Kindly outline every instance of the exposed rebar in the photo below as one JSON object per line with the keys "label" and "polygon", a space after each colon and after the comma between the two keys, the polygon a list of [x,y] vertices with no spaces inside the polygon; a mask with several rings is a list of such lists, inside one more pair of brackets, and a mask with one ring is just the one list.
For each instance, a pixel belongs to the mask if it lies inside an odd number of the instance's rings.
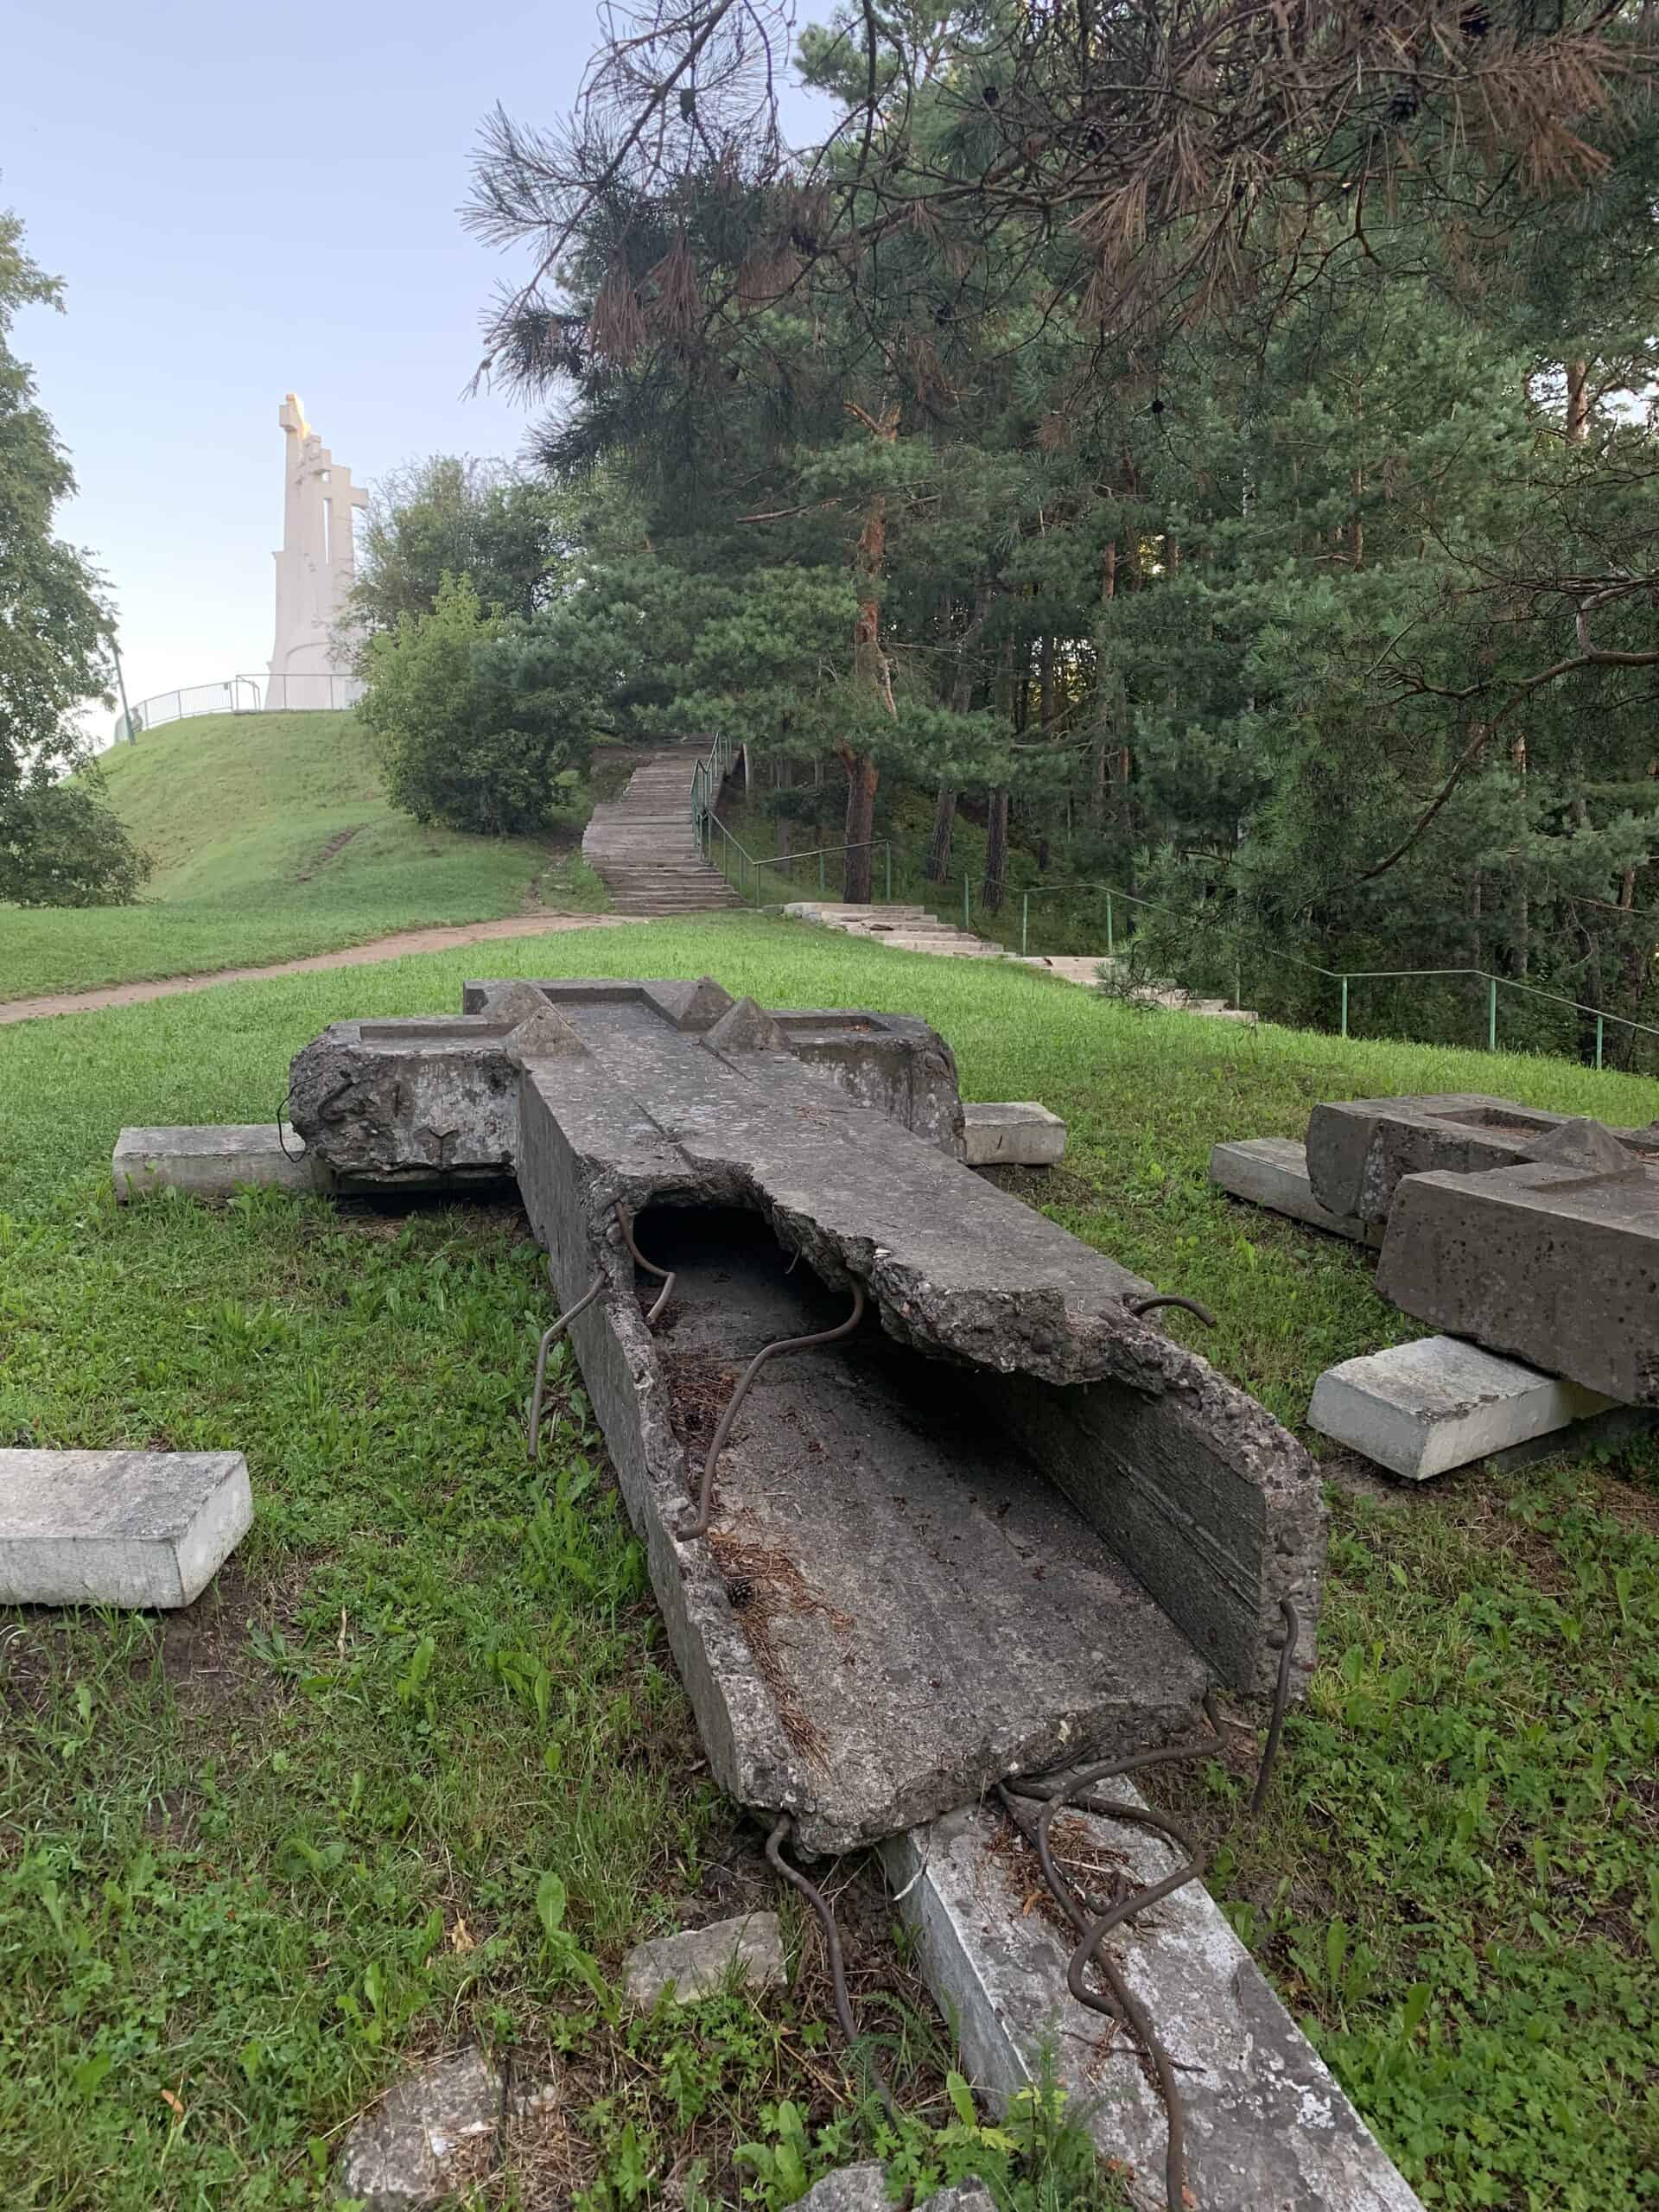
{"label": "exposed rebar", "polygon": [[599,1296],[604,1287],[604,1274],[597,1272],[589,1287],[578,1300],[558,1317],[540,1337],[531,1401],[529,1433],[529,1458],[533,1461],[538,1458],[539,1432],[546,1366],[551,1345]]}
{"label": "exposed rebar", "polygon": [[716,1465],[743,1399],[763,1367],[773,1357],[830,1344],[849,1336],[857,1327],[864,1314],[866,1300],[862,1285],[854,1284],[852,1310],[846,1320],[829,1330],[775,1341],[758,1351],[739,1382],[721,1417],[703,1467],[696,1516],[682,1524],[677,1532],[683,1541],[706,1535],[711,1524],[713,1491]]}
{"label": "exposed rebar", "polygon": [[[823,1937],[831,1980],[833,2003],[838,2024],[849,2048],[856,2048],[860,2038],[846,1979],[844,1959],[834,1910],[820,1889],[783,1857],[782,1843],[795,1827],[791,1815],[781,1814],[766,1837],[766,1854],[775,1870],[807,1900],[817,1918]],[[896,2116],[894,2102],[882,2069],[872,2053],[869,2056],[872,2081],[889,2115]]]}
{"label": "exposed rebar", "polygon": [[1260,1812],[1268,1794],[1276,1764],[1289,1692],[1292,1665],[1300,1633],[1300,1618],[1294,1602],[1287,1597],[1281,1598],[1280,1608],[1285,1624],[1281,1643],[1279,1668],[1268,1735],[1249,1808],[1252,1817]]}
{"label": "exposed rebar", "polygon": [[1126,1301],[1128,1312],[1139,1318],[1160,1307],[1178,1307],[1192,1313],[1208,1327],[1214,1329],[1217,1325],[1214,1314],[1201,1303],[1189,1297],[1177,1294],[1155,1294]]}
{"label": "exposed rebar", "polygon": [[659,1267],[645,1257],[635,1243],[632,1224],[621,1202],[618,1199],[614,1211],[626,1247],[638,1267],[663,1281],[663,1289],[645,1315],[646,1326],[653,1326],[665,1308],[672,1294],[677,1279],[677,1272]]}

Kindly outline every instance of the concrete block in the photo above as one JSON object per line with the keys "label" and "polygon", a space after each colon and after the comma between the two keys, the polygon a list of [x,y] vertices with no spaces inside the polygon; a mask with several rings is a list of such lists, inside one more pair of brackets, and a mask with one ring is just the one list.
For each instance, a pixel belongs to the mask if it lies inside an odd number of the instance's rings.
{"label": "concrete block", "polygon": [[[1190,2190],[1205,2212],[1421,2212],[1420,2202],[1362,2121],[1200,1883],[1181,1888],[1109,1937],[1114,1961],[1155,2024],[1178,2070],[1184,2096]],[[965,2071],[998,2104],[1041,2080],[1049,2063],[1103,2158],[1119,2161],[1132,2202],[1143,2212],[1164,2212],[1165,2108],[1132,2037],[1071,1998],[1065,1976],[1072,1943],[1029,1898],[1042,1888],[1035,1859],[995,1808],[976,1805],[955,1811],[883,1845],[883,1859],[903,1912],[917,1932],[922,1971],[958,2034]],[[1176,1856],[1164,1839],[1131,1824],[1066,1814],[1067,1863],[1091,1855],[1145,1885],[1173,1870]],[[1113,1781],[1111,1796],[1129,1804],[1143,1802],[1125,1782]]]}
{"label": "concrete block", "polygon": [[1381,1245],[1382,1230],[1354,1217],[1332,1214],[1314,1198],[1309,1179],[1305,1145],[1294,1140],[1268,1138],[1218,1143],[1211,1148],[1208,1179],[1227,1194],[1344,1238],[1374,1246]]}
{"label": "concrete block", "polygon": [[1398,1185],[1378,1272],[1378,1292],[1415,1318],[1626,1404],[1659,1406],[1659,1173],[1637,1166],[1609,1175],[1573,1166],[1536,1161],[1482,1173],[1430,1173],[1407,1177]]}
{"label": "concrete block", "polygon": [[[1440,1171],[1466,1173],[1516,1166],[1540,1156],[1540,1147],[1568,1123],[1570,1117],[1482,1094],[1435,1094],[1327,1103],[1316,1105],[1310,1116],[1306,1143],[1307,1166],[1313,1196],[1328,1211],[1386,1224],[1399,1182],[1406,1175]],[[1608,1132],[1641,1160],[1659,1163],[1659,1127]]]}
{"label": "concrete block", "polygon": [[1612,1400],[1452,1337],[1433,1336],[1338,1363],[1318,1377],[1309,1409],[1308,1426],[1407,1479],[1422,1480],[1562,1430],[1609,1410]]}
{"label": "concrete block", "polygon": [[0,1449],[0,1604],[177,1608],[192,1604],[252,1523],[252,1504],[246,1463],[240,1453],[28,1449]]}
{"label": "concrete block", "polygon": [[963,1107],[966,1165],[972,1166],[992,1165],[1049,1166],[1064,1157],[1066,1137],[1066,1122],[1035,1102],[970,1103]]}
{"label": "concrete block", "polygon": [[772,1911],[761,1911],[645,1942],[632,1949],[623,1962],[623,1982],[628,1999],[643,2010],[651,2010],[671,1985],[676,2003],[689,2005],[725,1988],[734,1967],[751,1987],[760,1989],[778,1986],[785,1980],[785,1961],[778,1916]]}
{"label": "concrete block", "polygon": [[116,1199],[124,1202],[141,1192],[175,1187],[204,1198],[225,1198],[245,1186],[271,1186],[307,1192],[317,1187],[316,1166],[296,1134],[280,1133],[276,1124],[124,1128],[120,1133],[112,1156],[112,1180]]}

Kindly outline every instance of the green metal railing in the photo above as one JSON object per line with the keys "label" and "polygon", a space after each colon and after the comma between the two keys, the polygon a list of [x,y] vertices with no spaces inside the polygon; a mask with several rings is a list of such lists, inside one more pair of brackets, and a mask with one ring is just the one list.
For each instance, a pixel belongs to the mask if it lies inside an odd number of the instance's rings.
{"label": "green metal railing", "polygon": [[[1344,1039],[1350,1035],[1350,987],[1356,982],[1440,978],[1484,982],[1486,986],[1486,1049],[1497,1051],[1500,989],[1513,990],[1595,1019],[1594,1067],[1603,1068],[1606,1026],[1610,1023],[1639,1034],[1659,1037],[1659,1027],[1610,1014],[1561,995],[1472,967],[1429,968],[1399,970],[1336,971],[1287,953],[1258,947],[1258,956],[1283,962],[1339,985],[1339,1033]],[[1103,893],[1105,902],[1106,957],[1116,957],[1118,947],[1115,906],[1121,905],[1159,913],[1182,923],[1192,918],[1114,886],[1066,884],[1027,889],[1022,895],[1020,946],[1022,957],[1028,949],[1030,901],[1034,897],[1082,893]],[[1236,957],[1234,1004],[1242,1004],[1242,989]]]}

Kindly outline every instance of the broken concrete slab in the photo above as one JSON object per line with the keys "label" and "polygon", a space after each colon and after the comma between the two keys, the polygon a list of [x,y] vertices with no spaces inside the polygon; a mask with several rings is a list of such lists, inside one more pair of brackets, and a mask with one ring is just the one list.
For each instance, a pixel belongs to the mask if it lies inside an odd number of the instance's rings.
{"label": "broken concrete slab", "polygon": [[[1539,1147],[1572,1118],[1482,1094],[1434,1094],[1326,1103],[1315,1106],[1310,1116],[1306,1149],[1313,1196],[1329,1211],[1381,1225],[1387,1223],[1397,1185],[1403,1176],[1429,1172],[1474,1173],[1518,1165],[1540,1156]],[[1659,1128],[1609,1130],[1608,1135],[1642,1160],[1659,1165]]]}
{"label": "broken concrete slab", "polygon": [[1620,1170],[1611,1176],[1578,1166],[1535,1162],[1477,1173],[1429,1173],[1405,1177],[1397,1188],[1377,1276],[1378,1292],[1415,1318],[1622,1402],[1659,1406],[1659,1172]]}
{"label": "broken concrete slab", "polygon": [[339,2195],[361,2203],[365,2212],[432,2212],[490,2173],[504,2118],[505,2085],[501,2075],[481,2050],[473,2048],[437,2061],[396,2084],[373,2109],[356,2121],[346,2136],[335,2173]]}
{"label": "broken concrete slab", "polygon": [[1354,1242],[1380,1246],[1382,1230],[1354,1217],[1332,1214],[1313,1196],[1304,1144],[1293,1140],[1265,1138],[1217,1143],[1212,1148],[1208,1169],[1210,1182],[1230,1196]]}
{"label": "broken concrete slab", "polygon": [[747,1001],[741,1007],[710,977],[691,982],[476,982],[465,984],[461,1017],[337,1022],[296,1058],[289,1077],[293,1124],[344,1189],[460,1187],[512,1176],[517,1146],[517,1074],[524,1060],[578,1048],[575,1033],[553,1023],[550,995],[557,993],[560,1007],[632,1004],[649,1007],[674,1031],[707,1040],[711,1050],[741,1056],[763,1050],[785,1053],[860,1102],[889,1115],[956,1159],[962,1155],[962,1116],[953,1057],[939,1035],[919,1020],[876,1014],[765,1010]]}
{"label": "broken concrete slab", "polygon": [[1437,1335],[1344,1362],[1325,1371],[1315,1382],[1307,1426],[1408,1480],[1423,1480],[1556,1433],[1608,1411],[1613,1402],[1601,1395],[1454,1338]]}
{"label": "broken concrete slab", "polygon": [[[845,1848],[940,1809],[1012,1769],[1051,1764],[1085,1743],[1126,1747],[1180,1725],[1211,1663],[1243,1688],[1271,1686],[1283,1596],[1294,1597],[1309,1628],[1297,1651],[1297,1686],[1311,1667],[1325,1525],[1313,1463],[1266,1413],[1126,1303],[1150,1287],[1004,1193],[976,1182],[965,1205],[959,1167],[940,1151],[809,1079],[788,1054],[718,1052],[678,1032],[646,1001],[547,987],[589,1049],[582,1058],[525,1071],[520,1097],[519,1186],[567,1305],[601,1274],[607,1294],[573,1324],[572,1334],[719,1780],[741,1802],[793,1811],[807,1850]],[[741,1413],[720,1467],[714,1538],[684,1540],[703,1441],[670,1420],[686,1360],[707,1403],[722,1404],[744,1360],[767,1341],[836,1325],[855,1284],[871,1299],[880,1328],[769,1368]],[[621,1203],[648,1257],[678,1274],[677,1321],[658,1343],[643,1324],[613,1215]],[[1009,1413],[993,1426],[970,1386],[976,1373],[1008,1379]]]}
{"label": "broken concrete slab", "polygon": [[179,1608],[193,1603],[252,1524],[252,1503],[246,1462],[241,1453],[0,1449],[0,1604]]}
{"label": "broken concrete slab", "polygon": [[676,2003],[687,2005],[727,1988],[734,1976],[755,1990],[780,1986],[786,1976],[779,1916],[772,1911],[758,1911],[693,1929],[652,1939],[635,1947],[623,1961],[623,1983],[628,1999],[641,2009],[651,2010],[671,1988]]}
{"label": "broken concrete slab", "polygon": [[1067,1126],[1062,1119],[1036,1102],[969,1103],[963,1107],[965,1149],[964,1157],[967,1166],[1049,1166],[1064,1158]]}
{"label": "broken concrete slab", "polygon": [[118,1202],[159,1189],[175,1188],[206,1199],[226,1198],[245,1187],[276,1187],[302,1193],[318,1188],[317,1162],[307,1156],[302,1141],[273,1125],[191,1125],[123,1128],[113,1151],[111,1168],[114,1193]]}
{"label": "broken concrete slab", "polygon": [[[1187,1884],[1107,1938],[1114,1961],[1153,2019],[1179,2073],[1185,2107],[1190,2189],[1204,2212],[1422,2212],[1419,2200],[1371,2135],[1200,1884]],[[918,1938],[920,1962],[931,1990],[956,2027],[969,2079],[999,2103],[1052,2077],[1068,2093],[1067,2113],[1088,2127],[1103,2158],[1116,2161],[1140,2212],[1165,2212],[1166,2110],[1132,2037],[1071,1999],[1065,1984],[1071,1932],[1027,1904],[1033,1891],[1045,1894],[1035,1859],[995,1808],[961,1808],[882,1847],[889,1878]],[[1123,1822],[1065,1814],[1068,1867],[1090,1856],[1144,1886],[1164,1878],[1178,1863],[1171,1846],[1150,1831]],[[1112,1796],[1130,1805],[1143,1802],[1124,1781],[1111,1783]]]}

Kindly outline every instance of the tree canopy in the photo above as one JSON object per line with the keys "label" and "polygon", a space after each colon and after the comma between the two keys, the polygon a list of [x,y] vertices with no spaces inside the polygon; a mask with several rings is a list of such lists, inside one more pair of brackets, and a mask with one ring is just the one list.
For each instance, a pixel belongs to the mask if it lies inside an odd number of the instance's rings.
{"label": "tree canopy", "polygon": [[[118,823],[87,786],[92,776],[75,712],[92,698],[109,702],[111,618],[100,583],[84,556],[54,533],[54,512],[73,490],[73,475],[50,419],[37,402],[32,373],[10,349],[10,336],[18,310],[29,305],[60,306],[60,286],[28,257],[18,218],[0,210],[0,901],[80,905],[130,899],[148,870]],[[76,766],[84,771],[79,788],[62,780]]]}

